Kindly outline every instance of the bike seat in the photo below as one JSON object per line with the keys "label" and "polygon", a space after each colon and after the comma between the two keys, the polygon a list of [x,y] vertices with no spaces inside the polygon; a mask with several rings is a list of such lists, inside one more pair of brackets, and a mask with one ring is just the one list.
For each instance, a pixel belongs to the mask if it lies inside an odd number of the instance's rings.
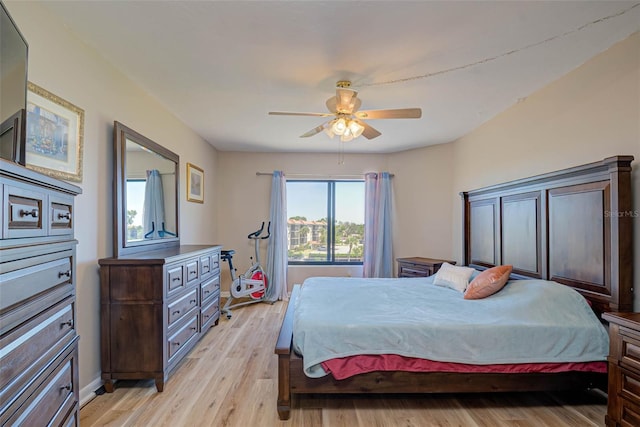
{"label": "bike seat", "polygon": [[221,250],[221,258],[224,262],[225,261],[228,259],[232,258],[233,254],[235,254],[235,250]]}

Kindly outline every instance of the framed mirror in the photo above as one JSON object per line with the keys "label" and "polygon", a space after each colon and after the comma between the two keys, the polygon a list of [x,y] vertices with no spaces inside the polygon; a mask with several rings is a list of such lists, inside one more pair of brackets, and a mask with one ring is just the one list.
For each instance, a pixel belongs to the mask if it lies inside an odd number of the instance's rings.
{"label": "framed mirror", "polygon": [[179,245],[179,156],[171,151],[116,121],[114,125],[114,198],[113,202],[115,223],[114,234],[114,256],[118,256],[165,248]]}

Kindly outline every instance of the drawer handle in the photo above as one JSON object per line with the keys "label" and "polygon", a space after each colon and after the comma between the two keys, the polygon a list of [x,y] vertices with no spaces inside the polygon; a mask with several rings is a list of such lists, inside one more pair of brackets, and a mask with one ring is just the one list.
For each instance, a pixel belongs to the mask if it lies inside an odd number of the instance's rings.
{"label": "drawer handle", "polygon": [[191,276],[197,274],[197,272],[195,271],[190,271],[189,274]]}
{"label": "drawer handle", "polygon": [[65,276],[68,278],[72,277],[71,276],[71,270],[68,270],[64,272],[58,272],[58,278]]}
{"label": "drawer handle", "polygon": [[210,293],[210,291],[209,290],[205,290],[204,293],[205,295]]}
{"label": "drawer handle", "polygon": [[68,212],[64,214],[60,213],[58,213],[57,218],[60,219],[65,219],[69,220],[71,219],[71,215],[70,212]]}
{"label": "drawer handle", "polygon": [[36,217],[37,219],[39,214],[37,209],[34,208],[33,210],[29,211],[21,209],[20,212],[20,216],[22,217],[27,216],[31,216],[35,219]]}
{"label": "drawer handle", "polygon": [[191,299],[189,303],[191,304],[196,303],[197,300],[195,299]]}
{"label": "drawer handle", "polygon": [[70,391],[72,388],[72,384],[67,384],[67,385],[60,387],[60,390],[64,391],[67,390],[65,391]]}
{"label": "drawer handle", "polygon": [[73,322],[72,320],[68,320],[68,321],[61,323],[61,327],[67,326],[69,327],[73,327]]}
{"label": "drawer handle", "polygon": [[179,346],[182,344],[179,342],[172,342],[171,345],[175,346]]}
{"label": "drawer handle", "polygon": [[180,277],[176,277],[172,278],[172,281],[179,281],[180,279]]}
{"label": "drawer handle", "polygon": [[197,327],[190,327],[190,330],[194,331],[197,330]]}
{"label": "drawer handle", "polygon": [[180,310],[175,310],[177,311],[172,312],[172,315],[180,314]]}
{"label": "drawer handle", "polygon": [[210,316],[211,315],[205,314],[203,317],[206,319],[208,319]]}

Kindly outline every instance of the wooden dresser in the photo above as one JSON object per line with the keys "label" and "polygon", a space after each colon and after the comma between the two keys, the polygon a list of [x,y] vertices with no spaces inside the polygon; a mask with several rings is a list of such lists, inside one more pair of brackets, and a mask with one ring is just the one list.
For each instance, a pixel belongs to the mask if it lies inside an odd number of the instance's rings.
{"label": "wooden dresser", "polygon": [[78,378],[78,337],[76,329],[76,291],[75,287],[76,265],[74,230],[74,197],[81,192],[80,188],[35,172],[13,163],[0,160],[0,193],[2,201],[2,225],[0,245],[0,425],[51,426],[77,426],[79,401]]}
{"label": "wooden dresser", "polygon": [[396,259],[398,266],[398,277],[426,277],[435,274],[440,268],[444,262],[454,265],[457,262],[453,261],[418,257],[411,257],[409,258],[398,258]]}
{"label": "wooden dresser", "polygon": [[608,377],[608,410],[605,420],[607,427],[635,427],[640,426],[640,313],[627,313],[604,313],[602,318],[609,322],[610,350],[608,361],[609,368]]}
{"label": "wooden dresser", "polygon": [[101,284],[101,350],[102,378],[107,392],[113,392],[113,380],[154,378],[157,391],[162,391],[166,380],[182,359],[210,327],[218,324],[220,313],[220,246],[184,245],[163,249],[99,260]]}

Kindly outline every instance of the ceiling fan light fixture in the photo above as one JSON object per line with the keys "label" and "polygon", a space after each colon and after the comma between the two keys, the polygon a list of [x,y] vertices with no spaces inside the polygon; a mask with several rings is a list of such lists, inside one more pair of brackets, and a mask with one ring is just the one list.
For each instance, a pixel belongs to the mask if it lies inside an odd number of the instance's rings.
{"label": "ceiling fan light fixture", "polygon": [[355,138],[359,137],[363,132],[365,127],[361,125],[361,124],[354,120],[350,120],[348,127],[348,128],[353,136]]}
{"label": "ceiling fan light fixture", "polygon": [[341,135],[340,139],[342,143],[343,142],[348,142],[354,139],[354,135],[349,132],[345,132],[345,134]]}
{"label": "ceiling fan light fixture", "polygon": [[335,134],[332,129],[335,120],[333,120],[325,124],[324,128],[324,132],[331,138],[334,139],[332,138],[336,135]]}
{"label": "ceiling fan light fixture", "polygon": [[332,132],[337,135],[342,135],[344,134],[346,129],[347,129],[347,124],[345,119],[341,117],[336,120],[334,120],[334,122],[331,127]]}

